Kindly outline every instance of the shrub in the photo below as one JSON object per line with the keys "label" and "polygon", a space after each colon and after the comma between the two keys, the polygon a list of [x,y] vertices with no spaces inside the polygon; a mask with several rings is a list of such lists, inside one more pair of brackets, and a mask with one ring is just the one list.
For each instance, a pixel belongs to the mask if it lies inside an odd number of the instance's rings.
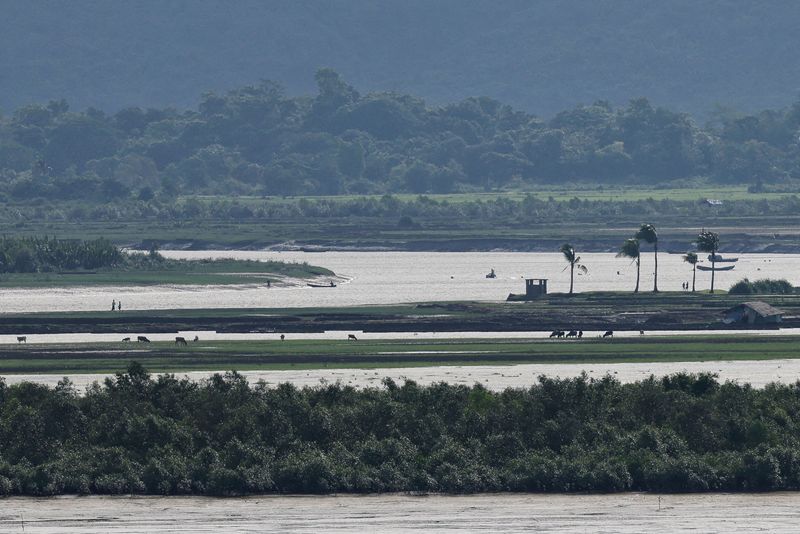
{"label": "shrub", "polygon": [[785,279],[776,280],[772,279],[762,279],[751,282],[747,277],[731,286],[729,294],[745,295],[754,294],[794,294],[794,287]]}

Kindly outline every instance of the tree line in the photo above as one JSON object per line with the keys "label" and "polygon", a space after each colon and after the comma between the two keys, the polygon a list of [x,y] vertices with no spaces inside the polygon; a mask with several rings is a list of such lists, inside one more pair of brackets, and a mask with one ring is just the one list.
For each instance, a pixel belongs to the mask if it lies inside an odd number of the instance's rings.
{"label": "tree line", "polygon": [[46,236],[40,237],[4,237],[0,239],[0,273],[26,273],[84,269],[88,270],[118,266],[126,262],[127,255],[106,239],[86,240],[62,240]]}
{"label": "tree line", "polygon": [[124,493],[231,495],[272,492],[303,493],[404,491],[467,493],[493,491],[563,492],[590,491],[746,491],[800,489],[800,397],[797,384],[772,384],[762,389],[716,380],[713,376],[680,374],[623,384],[612,377],[560,379],[541,377],[528,387],[495,392],[476,386],[384,382],[382,387],[359,389],[337,383],[312,387],[250,385],[237,373],[218,374],[199,383],[169,375],[152,376],[135,363],[128,370],[91,387],[81,396],[66,378],[53,388],[30,383],[8,386],[0,380],[0,494],[48,495],[67,493],[119,494]]}
{"label": "tree line", "polygon": [[79,200],[67,201],[36,199],[25,202],[9,202],[4,210],[0,210],[0,222],[19,223],[44,221],[48,222],[197,221],[222,220],[241,223],[271,221],[331,220],[355,217],[379,220],[383,224],[397,224],[403,215],[413,219],[447,221],[456,224],[479,221],[510,225],[561,222],[665,218],[700,221],[715,217],[732,218],[783,216],[796,217],[800,210],[800,197],[793,195],[778,198],[728,201],[723,205],[711,207],[704,201],[658,199],[628,200],[616,198],[601,200],[573,198],[565,201],[528,194],[520,198],[499,197],[491,198],[461,198],[456,201],[424,195],[409,198],[388,194],[383,196],[324,198],[248,198],[182,197],[177,199],[160,196],[148,201],[133,199],[102,204]]}
{"label": "tree line", "polygon": [[[653,293],[658,293],[658,233],[654,224],[644,222],[631,238],[625,239],[616,257],[630,258],[636,265],[636,281],[634,293],[639,293],[641,257],[641,241],[653,245],[654,270],[654,278]],[[698,251],[708,253],[711,264],[711,278],[710,293],[714,293],[716,265],[719,258],[718,254],[720,242],[718,233],[704,230],[696,237],[695,244]],[[561,245],[560,251],[570,267],[570,285],[569,294],[573,294],[574,284],[574,274],[576,267],[583,273],[588,272],[588,267],[581,263],[574,246],[568,243]],[[692,278],[691,291],[696,292],[696,270],[699,259],[696,252],[688,252],[683,258],[685,262],[692,266]]]}
{"label": "tree line", "polygon": [[322,195],[407,192],[420,194],[491,190],[554,183],[624,183],[657,184],[679,180],[684,183],[703,177],[718,183],[752,184],[755,190],[786,187],[797,189],[800,178],[800,151],[796,134],[800,128],[800,104],[752,115],[722,114],[711,124],[701,127],[687,115],[651,105],[646,99],[636,99],[620,109],[602,101],[565,111],[545,120],[483,96],[433,108],[414,96],[392,93],[360,93],[331,69],[321,69],[316,73],[317,95],[288,97],[279,84],[269,81],[220,94],[206,93],[196,110],[126,108],[112,115],[93,108],[74,113],[65,100],[25,106],[0,119],[0,193],[11,199],[81,199],[99,201],[138,199],[147,202],[159,194],[173,199],[177,194],[268,195]]}

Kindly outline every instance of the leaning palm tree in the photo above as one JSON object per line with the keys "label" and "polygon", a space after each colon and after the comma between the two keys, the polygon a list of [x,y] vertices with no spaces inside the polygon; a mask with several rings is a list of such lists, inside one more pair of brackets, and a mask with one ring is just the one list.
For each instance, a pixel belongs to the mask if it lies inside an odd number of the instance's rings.
{"label": "leaning palm tree", "polygon": [[654,246],[654,262],[655,266],[654,271],[654,287],[653,292],[658,292],[657,280],[658,274],[658,260],[657,256],[658,250],[658,235],[655,226],[652,224],[646,223],[641,225],[640,229],[636,232],[635,237],[636,239],[644,241]]}
{"label": "leaning palm tree", "polygon": [[561,246],[560,251],[569,264],[570,270],[570,287],[569,294],[573,294],[574,280],[574,273],[576,266],[580,272],[586,273],[588,270],[585,265],[580,264],[580,258],[571,244],[566,243]]}
{"label": "leaning palm tree", "polygon": [[624,242],[616,256],[617,257],[624,257],[632,259],[635,263],[637,268],[636,285],[633,293],[638,293],[639,289],[640,275],[640,263],[641,259],[640,250],[640,245],[638,239],[634,238],[631,238],[624,241]]}
{"label": "leaning palm tree", "polygon": [[689,264],[693,266],[692,292],[695,292],[696,270],[696,266],[698,262],[698,257],[696,253],[692,252],[688,252],[687,254],[683,256],[684,261]]}
{"label": "leaning palm tree", "polygon": [[712,265],[711,289],[709,293],[714,293],[715,269],[715,263],[719,246],[719,236],[717,233],[703,230],[698,236],[696,242],[698,250],[702,252],[709,252]]}

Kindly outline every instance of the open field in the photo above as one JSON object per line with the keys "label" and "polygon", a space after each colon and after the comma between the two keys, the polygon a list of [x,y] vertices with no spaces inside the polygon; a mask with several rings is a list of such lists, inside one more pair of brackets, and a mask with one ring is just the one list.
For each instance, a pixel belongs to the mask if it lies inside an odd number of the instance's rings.
{"label": "open field", "polygon": [[[553,251],[566,240],[587,251],[615,251],[621,241],[645,220],[658,226],[662,250],[686,251],[701,228],[712,228],[721,234],[725,251],[800,251],[800,217],[795,193],[748,193],[744,186],[721,187],[658,189],[627,187],[583,189],[551,187],[531,192],[501,192],[419,196],[394,194],[385,206],[380,196],[284,197],[187,197],[177,201],[177,207],[184,205],[201,206],[197,211],[183,211],[170,204],[163,209],[177,211],[156,217],[137,205],[121,205],[110,214],[89,218],[73,218],[69,213],[85,211],[81,202],[69,201],[45,205],[7,204],[6,216],[0,216],[0,234],[55,235],[61,238],[107,238],[118,244],[148,248],[151,243],[198,249],[305,248],[423,250],[461,251],[470,250],[522,250]],[[248,211],[248,216],[231,216],[225,208],[234,205]],[[708,206],[701,200],[709,198],[724,200],[724,206]],[[403,214],[412,218],[413,223],[402,227],[398,222]],[[539,203],[525,208],[528,195]]]}
{"label": "open field", "polygon": [[572,329],[590,331],[621,330],[655,332],[661,330],[687,330],[696,331],[741,328],[722,323],[724,310],[747,300],[762,300],[786,312],[782,327],[791,328],[800,327],[800,295],[769,295],[743,296],[718,294],[675,292],[647,293],[588,292],[572,295],[552,294],[544,298],[526,302],[442,302],[398,305],[304,308],[248,308],[127,311],[123,313],[93,312],[0,314],[0,335],[27,335],[65,333],[172,333],[180,331],[216,331],[222,333],[279,333],[335,331],[396,332],[509,332],[567,330]]}
{"label": "open field", "polygon": [[319,341],[315,340],[190,342],[186,347],[164,342],[131,345],[119,343],[63,344],[8,346],[0,347],[0,373],[44,374],[101,373],[123,371],[133,359],[154,372],[171,372],[226,369],[237,370],[266,370],[409,367],[451,365],[500,365],[546,363],[587,363],[676,362],[791,359],[800,357],[800,338],[796,336],[771,336],[767,338],[744,335],[717,336],[699,335],[687,337],[648,336],[642,339],[525,340],[513,339],[475,340],[419,340]]}

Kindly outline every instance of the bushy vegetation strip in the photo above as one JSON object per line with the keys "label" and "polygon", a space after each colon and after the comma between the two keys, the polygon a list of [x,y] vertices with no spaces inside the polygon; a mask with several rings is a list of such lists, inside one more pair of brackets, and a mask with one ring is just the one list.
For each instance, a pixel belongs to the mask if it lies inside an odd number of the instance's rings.
{"label": "bushy vegetation strip", "polygon": [[339,384],[299,389],[287,383],[274,387],[250,385],[237,373],[218,374],[200,384],[165,374],[154,378],[135,362],[127,370],[79,395],[66,379],[54,388],[28,383],[10,386],[0,381],[0,494],[46,495],[68,493],[126,493],[227,495],[278,492],[305,493],[403,491],[442,492],[527,491],[540,492],[627,491],[742,491],[800,489],[800,385],[771,385],[763,389],[717,381],[713,376],[680,374],[623,385],[611,377],[556,380],[542,377],[528,388],[492,392],[476,386],[398,384],[386,379],[382,387],[359,390]]}
{"label": "bushy vegetation strip", "polygon": [[134,284],[182,283],[215,284],[252,282],[256,275],[275,274],[294,277],[312,277],[322,275],[334,275],[331,270],[302,263],[223,259],[182,260],[165,258],[153,247],[146,253],[126,253],[108,240],[101,238],[90,240],[22,236],[24,237],[3,237],[0,241],[0,272],[6,275],[0,281],[0,286],[23,287],[42,285],[74,285],[127,283]]}

